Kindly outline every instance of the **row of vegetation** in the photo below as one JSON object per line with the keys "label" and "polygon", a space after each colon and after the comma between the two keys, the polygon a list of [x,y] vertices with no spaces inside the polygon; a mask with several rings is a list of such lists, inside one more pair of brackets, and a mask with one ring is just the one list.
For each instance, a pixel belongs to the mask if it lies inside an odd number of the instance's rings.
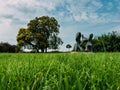
{"label": "row of vegetation", "polygon": [[[100,36],[94,37],[94,39],[92,41],[93,47],[93,51],[96,52],[120,52],[120,34],[118,32],[114,31],[112,32],[107,33],[109,34],[103,34]],[[67,44],[66,47],[67,48],[69,49],[73,47],[69,44]],[[85,48],[85,45],[82,47]]]}
{"label": "row of vegetation", "polygon": [[[93,46],[93,51],[96,52],[120,52],[120,34],[119,34],[116,32],[112,32],[110,33],[101,35],[101,36],[96,37],[92,40]],[[10,45],[10,44],[5,42],[1,42],[0,45],[0,52],[23,52],[20,48],[20,46],[16,45]],[[67,43],[66,48],[70,49],[68,50],[71,51],[69,50],[73,47],[69,44],[68,45]],[[35,52],[35,50],[31,51],[34,52]],[[57,49],[60,47],[55,48]]]}
{"label": "row of vegetation", "polygon": [[120,52],[120,33],[113,31],[113,32],[106,34],[104,34],[93,39],[93,48],[95,52]]}
{"label": "row of vegetation", "polygon": [[[29,49],[32,49],[32,52],[39,52],[41,49],[41,52],[47,52],[47,49],[59,49],[59,45],[62,45],[63,43],[62,39],[58,36],[60,31],[59,32],[60,25],[59,25],[57,20],[53,17],[45,16],[41,16],[43,17],[36,17],[35,19],[31,20],[30,21],[27,25],[27,28],[20,28],[16,37],[16,39],[18,43],[17,45],[11,45],[7,43],[0,43],[0,52],[17,52],[21,51],[21,48],[26,47],[32,47]],[[92,44],[93,42],[93,51],[96,52],[119,52],[120,50],[120,34],[117,32],[111,32],[107,34],[104,34],[100,36],[94,38]],[[65,46],[67,47],[65,48],[71,48],[73,47],[69,44]],[[85,47],[84,45],[83,47]]]}
{"label": "row of vegetation", "polygon": [[19,52],[21,50],[17,47],[19,46],[8,44],[10,43],[5,42],[1,42],[0,45],[0,52],[9,52],[14,53],[15,52]]}

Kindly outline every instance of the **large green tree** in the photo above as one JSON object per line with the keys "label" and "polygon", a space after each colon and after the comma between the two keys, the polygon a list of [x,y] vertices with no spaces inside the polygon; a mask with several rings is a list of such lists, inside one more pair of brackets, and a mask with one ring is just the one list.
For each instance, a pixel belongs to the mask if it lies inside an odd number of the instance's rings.
{"label": "large green tree", "polygon": [[[35,19],[31,20],[30,21],[27,25],[29,27],[25,28],[20,28],[17,36],[17,41],[19,46],[31,45],[33,49],[35,49],[38,53],[40,49],[42,52],[47,51],[48,46],[49,47],[54,48],[54,46],[58,46],[56,47],[57,49],[59,45],[63,43],[60,37],[58,37],[59,31],[59,29],[60,25],[59,25],[57,20],[53,17],[44,16],[40,17],[36,17]],[[55,38],[56,38],[56,40],[52,40]]]}

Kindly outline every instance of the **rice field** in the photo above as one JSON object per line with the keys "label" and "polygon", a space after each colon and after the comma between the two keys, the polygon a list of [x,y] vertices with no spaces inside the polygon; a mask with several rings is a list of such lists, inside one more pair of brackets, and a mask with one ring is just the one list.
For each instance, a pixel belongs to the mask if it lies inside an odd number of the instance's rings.
{"label": "rice field", "polygon": [[10,53],[0,53],[0,90],[120,90],[120,53],[43,53],[45,54],[39,53],[35,54],[27,53],[14,53],[16,54]]}

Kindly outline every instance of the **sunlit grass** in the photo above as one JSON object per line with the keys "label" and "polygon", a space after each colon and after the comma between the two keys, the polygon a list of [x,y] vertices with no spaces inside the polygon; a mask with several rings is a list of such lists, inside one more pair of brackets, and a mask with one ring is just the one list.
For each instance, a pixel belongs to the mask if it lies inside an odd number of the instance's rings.
{"label": "sunlit grass", "polygon": [[34,54],[29,54],[25,53],[21,54],[17,53],[18,54],[0,53],[0,90],[120,90],[120,53],[64,53]]}

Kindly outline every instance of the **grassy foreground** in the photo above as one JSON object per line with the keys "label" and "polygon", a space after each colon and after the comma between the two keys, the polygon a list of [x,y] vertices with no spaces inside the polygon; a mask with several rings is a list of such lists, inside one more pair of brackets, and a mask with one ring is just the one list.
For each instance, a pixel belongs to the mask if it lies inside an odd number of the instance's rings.
{"label": "grassy foreground", "polygon": [[120,90],[120,53],[66,53],[46,54],[25,54],[27,53],[19,54],[10,54],[0,53],[0,90]]}

